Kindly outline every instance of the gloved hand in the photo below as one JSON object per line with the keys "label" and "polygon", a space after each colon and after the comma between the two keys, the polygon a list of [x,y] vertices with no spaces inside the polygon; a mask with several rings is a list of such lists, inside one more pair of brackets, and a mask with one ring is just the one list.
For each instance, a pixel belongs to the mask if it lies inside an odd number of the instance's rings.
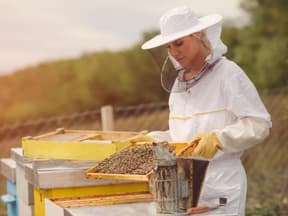
{"label": "gloved hand", "polygon": [[128,139],[130,143],[134,144],[138,142],[143,142],[152,143],[154,141],[152,137],[151,139],[151,137],[146,135],[142,133],[140,134],[139,134],[135,136]]}
{"label": "gloved hand", "polygon": [[209,132],[211,133],[199,134],[195,135],[191,141],[191,143],[194,143],[196,147],[194,149],[191,155],[192,156],[202,157],[207,159],[211,159],[216,153],[218,149],[222,149],[223,147],[223,146],[219,140],[214,132]]}

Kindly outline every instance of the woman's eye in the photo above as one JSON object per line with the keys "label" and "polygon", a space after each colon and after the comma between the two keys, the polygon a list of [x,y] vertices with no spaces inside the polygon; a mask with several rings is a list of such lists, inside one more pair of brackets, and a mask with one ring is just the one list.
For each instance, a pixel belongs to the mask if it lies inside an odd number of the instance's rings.
{"label": "woman's eye", "polygon": [[184,42],[182,40],[178,40],[176,41],[175,41],[171,43],[166,45],[166,48],[169,49],[172,47],[178,47],[182,46]]}
{"label": "woman's eye", "polygon": [[183,41],[175,41],[175,44],[173,45],[177,46],[181,46],[183,43]]}

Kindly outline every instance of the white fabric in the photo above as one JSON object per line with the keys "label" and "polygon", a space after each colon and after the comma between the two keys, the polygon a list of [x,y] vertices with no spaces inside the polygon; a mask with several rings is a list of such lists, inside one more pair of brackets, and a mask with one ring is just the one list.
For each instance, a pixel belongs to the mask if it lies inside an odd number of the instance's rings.
{"label": "white fabric", "polygon": [[156,36],[142,45],[142,49],[151,49],[160,46],[188,35],[208,29],[216,24],[221,22],[223,18],[221,15],[215,14],[208,15],[203,17],[199,18],[193,13],[189,7],[184,6],[182,7],[178,7],[170,10],[165,13],[160,19],[160,34]]}
{"label": "white fabric", "polygon": [[[210,71],[207,71],[187,92],[175,92],[172,90],[169,101],[170,114],[169,119],[169,130],[172,141],[184,141],[191,140],[195,134],[215,131],[217,135],[224,144],[224,151],[218,151],[214,157],[210,162],[207,172],[199,204],[204,203],[213,205],[217,202],[219,197],[223,196],[228,199],[228,207],[238,207],[238,215],[245,215],[246,189],[246,175],[241,163],[240,158],[243,150],[254,145],[267,136],[268,129],[271,125],[270,116],[267,112],[253,84],[239,66],[223,57]],[[177,79],[175,85],[177,85]]]}
{"label": "white fabric", "polygon": [[232,152],[237,152],[251,147],[257,144],[265,139],[269,134],[270,123],[262,119],[250,117],[239,119],[236,123],[228,126],[223,129],[214,130],[218,138],[223,146],[223,151]]}
{"label": "white fabric", "polygon": [[222,26],[222,22],[220,22],[216,24],[205,30],[208,41],[209,40],[211,47],[211,52],[207,57],[205,62],[212,63],[220,57],[227,52],[227,48],[225,44],[222,42],[221,37]]}
{"label": "white fabric", "polygon": [[235,159],[231,158],[214,161],[211,161],[209,165],[207,170],[206,175],[198,204],[199,205],[215,206],[215,205],[219,204],[219,197],[227,198],[227,203],[225,207],[228,210],[233,210],[239,216],[245,216],[245,210],[247,187],[247,183],[246,174],[244,169],[239,159]]}

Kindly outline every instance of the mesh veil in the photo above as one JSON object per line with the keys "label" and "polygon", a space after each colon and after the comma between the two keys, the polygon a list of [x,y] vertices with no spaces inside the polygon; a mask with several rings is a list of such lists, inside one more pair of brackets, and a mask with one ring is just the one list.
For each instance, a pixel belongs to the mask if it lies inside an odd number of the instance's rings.
{"label": "mesh veil", "polygon": [[189,80],[184,80],[183,77],[185,70],[183,67],[181,67],[179,63],[167,52],[167,48],[162,46],[163,47],[159,47],[148,50],[159,67],[161,74],[161,84],[163,89],[169,93],[174,92],[184,92],[191,88],[195,83],[198,80],[205,74],[204,72],[208,71],[214,63],[211,63],[205,62],[203,68],[200,70],[199,75],[197,75]]}
{"label": "mesh veil", "polygon": [[184,70],[181,66],[176,64],[171,59],[167,52],[167,48],[162,46],[152,49],[148,50],[159,67],[161,74],[161,82],[162,88],[166,91],[170,93],[176,80]]}

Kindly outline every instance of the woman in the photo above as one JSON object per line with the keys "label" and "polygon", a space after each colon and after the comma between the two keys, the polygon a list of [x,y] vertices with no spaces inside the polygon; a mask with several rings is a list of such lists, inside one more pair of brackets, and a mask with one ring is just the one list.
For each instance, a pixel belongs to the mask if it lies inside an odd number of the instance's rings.
{"label": "woman", "polygon": [[197,18],[188,7],[179,7],[168,11],[160,18],[160,34],[143,44],[141,48],[149,50],[158,47],[166,46],[169,59],[178,72],[177,77],[173,83],[169,100],[169,130],[164,132],[153,132],[148,135],[159,140],[169,140],[176,141],[191,140],[197,145],[192,155],[209,159],[210,161],[198,205],[207,205],[213,207],[219,203],[219,198],[223,197],[227,199],[226,208],[238,215],[245,215],[246,189],[246,174],[241,162],[240,157],[245,149],[249,148],[262,141],[268,136],[271,125],[270,116],[267,112],[253,84],[238,65],[222,56],[228,51],[220,38],[222,17],[218,15],[213,15]]}

